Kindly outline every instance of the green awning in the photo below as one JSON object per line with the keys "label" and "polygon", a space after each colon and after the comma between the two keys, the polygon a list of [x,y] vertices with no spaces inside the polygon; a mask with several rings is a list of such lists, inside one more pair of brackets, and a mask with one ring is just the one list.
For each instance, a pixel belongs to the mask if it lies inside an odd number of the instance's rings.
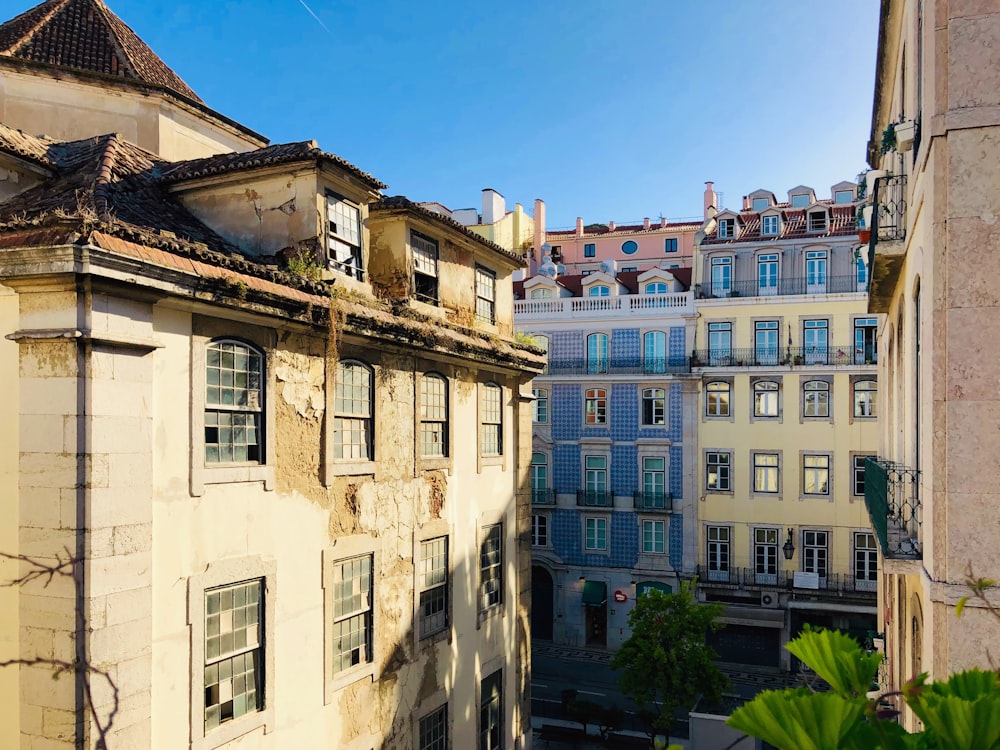
{"label": "green awning", "polygon": [[665,594],[672,594],[672,587],[669,585],[661,582],[653,581],[646,581],[644,582],[640,582],[637,586],[637,596],[641,596],[649,591],[654,589],[660,591]]}
{"label": "green awning", "polygon": [[605,604],[607,599],[607,587],[605,582],[593,581],[586,581],[583,594],[583,606],[601,606]]}

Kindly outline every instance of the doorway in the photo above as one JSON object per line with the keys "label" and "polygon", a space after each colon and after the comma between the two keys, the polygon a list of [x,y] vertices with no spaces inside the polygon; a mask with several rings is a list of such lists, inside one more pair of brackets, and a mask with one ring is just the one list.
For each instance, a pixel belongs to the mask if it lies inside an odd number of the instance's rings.
{"label": "doorway", "polygon": [[554,587],[552,577],[545,568],[538,566],[532,566],[531,615],[530,620],[533,639],[551,640],[553,633],[553,599]]}

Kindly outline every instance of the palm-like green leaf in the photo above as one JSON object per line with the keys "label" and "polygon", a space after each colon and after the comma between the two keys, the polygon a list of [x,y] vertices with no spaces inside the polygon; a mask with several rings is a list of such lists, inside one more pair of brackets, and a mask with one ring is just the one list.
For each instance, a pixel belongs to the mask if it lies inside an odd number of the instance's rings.
{"label": "palm-like green leaf", "polygon": [[924,723],[929,735],[933,736],[939,746],[955,750],[989,750],[1000,747],[1000,680],[995,672],[974,669],[952,675],[947,681],[932,683],[916,690],[909,691],[908,702],[914,712]]}
{"label": "palm-like green leaf", "polygon": [[868,654],[849,636],[834,630],[807,630],[787,645],[787,649],[805,663],[830,685],[837,694],[847,697],[864,695],[874,680],[881,656],[877,654]]}
{"label": "palm-like green leaf", "polygon": [[849,701],[833,693],[814,693],[806,689],[780,691],[765,691],[749,703],[736,710],[726,722],[729,726],[770,743],[781,750],[840,750],[846,743],[846,739],[863,719],[864,700]]}

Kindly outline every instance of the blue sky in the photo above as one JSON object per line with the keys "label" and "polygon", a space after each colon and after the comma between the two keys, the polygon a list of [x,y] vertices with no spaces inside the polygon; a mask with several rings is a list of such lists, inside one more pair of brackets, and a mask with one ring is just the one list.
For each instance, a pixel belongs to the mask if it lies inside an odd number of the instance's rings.
{"label": "blue sky", "polygon": [[[318,22],[300,0],[105,0],[211,107],[280,142],[311,138],[389,184],[388,193],[441,202],[451,208],[480,207],[480,189],[490,186],[529,210],[536,196],[547,201],[549,229],[570,226],[580,214],[588,223],[700,216],[704,180],[714,180],[727,206],[738,207],[742,195],[762,186],[781,195],[803,182],[826,196],[830,185],[854,177],[863,166],[871,109],[878,16],[877,0],[719,0],[715,3],[690,0],[453,2],[449,0],[305,0]],[[8,19],[33,4],[0,0]]]}

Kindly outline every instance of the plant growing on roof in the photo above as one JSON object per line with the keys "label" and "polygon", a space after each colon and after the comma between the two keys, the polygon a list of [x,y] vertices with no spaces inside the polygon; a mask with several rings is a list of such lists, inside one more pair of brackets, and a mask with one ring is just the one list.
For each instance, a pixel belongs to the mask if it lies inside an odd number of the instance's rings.
{"label": "plant growing on roof", "polygon": [[897,141],[895,129],[897,123],[889,123],[885,130],[882,133],[881,140],[880,155],[884,155],[890,151],[895,151],[897,146]]}

